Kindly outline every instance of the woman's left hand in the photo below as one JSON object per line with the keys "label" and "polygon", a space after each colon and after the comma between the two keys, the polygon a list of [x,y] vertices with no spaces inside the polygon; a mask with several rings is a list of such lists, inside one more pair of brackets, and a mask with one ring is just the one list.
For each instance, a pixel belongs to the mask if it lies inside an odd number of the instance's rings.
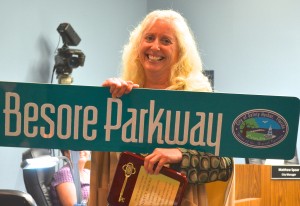
{"label": "woman's left hand", "polygon": [[[151,154],[145,157],[144,163],[144,167],[148,174],[158,174],[163,166],[166,164],[171,163],[177,163],[181,161],[182,159],[182,153],[179,149],[175,148],[156,148]],[[157,165],[154,172],[154,166],[157,162]]]}
{"label": "woman's left hand", "polygon": [[119,78],[110,78],[106,80],[102,83],[102,86],[109,87],[110,89],[110,93],[111,93],[113,98],[117,98],[123,96],[121,95],[127,94],[132,91],[133,88],[138,88],[139,86],[139,85],[134,83],[131,81],[126,81]]}

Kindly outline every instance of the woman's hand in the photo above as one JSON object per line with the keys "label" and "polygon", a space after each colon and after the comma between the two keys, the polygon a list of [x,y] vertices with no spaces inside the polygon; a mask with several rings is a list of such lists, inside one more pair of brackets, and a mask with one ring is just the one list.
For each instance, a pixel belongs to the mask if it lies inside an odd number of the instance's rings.
{"label": "woman's hand", "polygon": [[110,93],[111,93],[113,98],[120,97],[125,94],[127,94],[132,91],[133,88],[137,88],[140,86],[137,84],[135,84],[131,81],[125,81],[119,78],[110,78],[103,82],[102,86],[106,87],[110,87]]}
{"label": "woman's hand", "polygon": [[[175,148],[156,148],[151,154],[145,157],[144,163],[144,167],[148,174],[158,174],[161,169],[165,164],[172,163],[177,163],[181,161],[182,159],[182,153],[179,149]],[[155,170],[154,172],[154,166],[157,162],[157,166]]]}

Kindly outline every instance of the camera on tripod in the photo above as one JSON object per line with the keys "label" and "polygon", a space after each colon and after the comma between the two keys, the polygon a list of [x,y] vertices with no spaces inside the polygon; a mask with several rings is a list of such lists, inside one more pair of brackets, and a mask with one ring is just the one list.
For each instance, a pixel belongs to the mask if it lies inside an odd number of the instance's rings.
{"label": "camera on tripod", "polygon": [[58,49],[57,55],[55,57],[55,61],[54,70],[56,71],[57,77],[59,80],[63,77],[66,78],[71,74],[73,69],[84,65],[85,60],[85,56],[83,52],[81,50],[68,48],[70,47],[68,46],[76,46],[80,43],[81,39],[80,38],[69,23],[62,23],[58,26],[57,30],[62,38],[63,42],[63,46],[62,47]]}

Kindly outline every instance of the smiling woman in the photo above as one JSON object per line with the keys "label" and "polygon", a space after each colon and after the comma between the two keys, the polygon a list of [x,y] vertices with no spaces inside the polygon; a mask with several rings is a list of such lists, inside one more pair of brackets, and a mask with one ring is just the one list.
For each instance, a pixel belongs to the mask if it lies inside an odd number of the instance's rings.
{"label": "smiling woman", "polygon": [[[140,24],[131,32],[128,44],[125,45],[122,58],[123,64],[122,76],[123,80],[127,80],[139,85],[139,87],[152,88],[145,86],[147,82],[151,83],[156,88],[178,90],[191,90],[196,91],[211,92],[212,89],[207,77],[203,75],[202,62],[198,50],[196,42],[195,44],[194,36],[185,19],[178,12],[161,12],[158,10],[148,14]],[[149,66],[156,66],[154,72],[150,74],[150,70],[143,69],[147,62]],[[166,73],[159,72],[162,68],[166,69]],[[149,55],[153,55],[151,57],[156,59],[156,61],[149,59]]]}
{"label": "smiling woman", "polygon": [[174,31],[173,25],[163,20],[158,19],[158,20],[151,23],[147,29],[143,33],[140,45],[139,46],[139,60],[141,64],[144,69],[145,74],[147,78],[143,86],[143,87],[148,88],[154,88],[163,89],[167,87],[169,83],[169,74],[170,76],[172,66],[175,64],[178,58],[178,43],[175,36]]}
{"label": "smiling woman", "polygon": [[[129,43],[124,47],[123,56],[123,73],[122,78],[110,78],[103,82],[102,86],[109,87],[113,98],[120,97],[131,92],[133,88],[140,87],[154,89],[179,90],[192,91],[211,92],[212,88],[208,79],[203,73],[201,60],[193,35],[188,26],[184,18],[179,13],[172,10],[155,10],[147,15],[143,21],[133,30],[130,36]],[[146,173],[150,175],[157,174],[161,171],[162,167],[167,165],[174,169],[175,171],[185,173],[189,183],[182,200],[182,205],[187,206],[207,206],[208,203],[204,184],[218,180],[227,182],[226,187],[229,192],[231,188],[231,179],[233,171],[233,162],[232,158],[220,157],[201,151],[201,147],[204,142],[200,142],[199,151],[182,148],[156,148],[144,158],[144,168]],[[92,152],[91,177],[91,193],[89,201],[90,206],[103,205],[107,205],[107,196],[113,175],[114,175],[119,155],[114,152]],[[142,109],[140,113],[144,114],[149,111],[150,118],[149,125],[150,137],[153,133],[158,134],[157,140],[163,141],[161,133],[164,124],[160,120],[161,115],[165,115],[168,122],[171,117],[171,112],[166,111],[164,114],[164,108],[156,109],[154,101],[150,101],[150,105],[149,109]],[[196,122],[190,130],[186,132],[184,138],[189,138],[192,142],[195,130],[201,130],[206,118],[204,114],[200,112],[195,114],[190,114],[198,117],[199,122]],[[232,196],[230,192],[225,195],[225,191],[222,191],[218,194],[223,197],[222,202],[217,205],[231,205]],[[185,117],[185,125],[189,125],[189,113]],[[170,124],[166,123],[165,133],[168,134]],[[169,140],[176,138],[176,130],[173,135],[168,136]],[[146,139],[143,134],[139,134],[138,139]],[[137,140],[137,136],[133,134],[130,140]],[[212,113],[208,115],[208,119],[212,123]],[[222,114],[218,114],[218,123],[222,118]],[[154,204],[151,201],[146,203],[148,206]],[[143,120],[137,122],[137,124],[144,124]],[[145,125],[140,125],[140,128],[144,129]],[[181,111],[175,111],[178,116]],[[122,102],[115,99],[114,102]],[[108,129],[112,125],[106,125]],[[133,122],[132,118],[128,123]]]}

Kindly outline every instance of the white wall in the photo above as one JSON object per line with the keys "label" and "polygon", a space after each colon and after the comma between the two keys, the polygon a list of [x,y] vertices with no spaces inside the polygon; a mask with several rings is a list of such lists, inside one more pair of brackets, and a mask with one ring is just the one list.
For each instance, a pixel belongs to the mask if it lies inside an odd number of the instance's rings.
{"label": "white wall", "polygon": [[[49,83],[52,70],[53,69],[55,52],[57,46],[62,47],[62,41],[58,46],[59,35],[56,29],[60,23],[69,22],[74,29],[82,39],[79,45],[73,48],[82,50],[86,56],[85,66],[73,70],[74,84],[81,85],[88,85],[99,86],[106,78],[117,76],[120,65],[121,50],[124,44],[128,40],[129,32],[146,14],[146,0],[94,0],[78,1],[66,0],[62,1],[58,0],[45,1],[35,0],[0,0],[0,26],[1,30],[0,35],[0,81],[34,82],[43,83]],[[11,189],[25,190],[22,177],[22,172],[20,168],[21,155],[25,148],[18,148],[0,147],[1,164],[0,177],[0,188]],[[56,78],[54,82],[57,83]]]}
{"label": "white wall", "polygon": [[[187,1],[175,0],[152,0],[148,2],[148,11],[156,9],[173,9],[182,13],[189,23],[196,37],[202,56],[205,68],[206,69],[215,71],[215,89],[220,92],[288,96],[294,96],[300,98],[300,6],[300,0],[294,0],[213,0],[209,1],[205,0],[191,0]],[[298,151],[300,151],[300,141],[297,142]],[[298,129],[298,138],[300,132]]]}
{"label": "white wall", "polygon": [[[187,1],[175,0],[111,0],[107,1],[101,0],[74,1],[68,0],[61,1],[57,0],[48,1],[31,0],[0,0],[0,70],[1,74],[0,81],[36,82],[45,83],[50,81],[50,77],[54,62],[54,52],[57,46],[59,37],[56,28],[61,22],[69,22],[82,39],[81,43],[75,48],[82,50],[86,56],[85,66],[75,69],[73,73],[74,84],[83,85],[100,85],[103,80],[112,76],[117,76],[120,62],[121,48],[128,38],[128,33],[148,11],[159,8],[173,8],[181,12],[186,17],[194,32],[200,48],[206,69],[215,70],[215,88],[220,92],[295,96],[300,97],[300,86],[299,82],[300,72],[300,11],[300,1],[296,0],[210,0],[191,0]],[[25,149],[0,147],[0,156],[2,157],[0,175],[0,188],[13,189],[24,189],[21,171],[19,167],[22,153]]]}

